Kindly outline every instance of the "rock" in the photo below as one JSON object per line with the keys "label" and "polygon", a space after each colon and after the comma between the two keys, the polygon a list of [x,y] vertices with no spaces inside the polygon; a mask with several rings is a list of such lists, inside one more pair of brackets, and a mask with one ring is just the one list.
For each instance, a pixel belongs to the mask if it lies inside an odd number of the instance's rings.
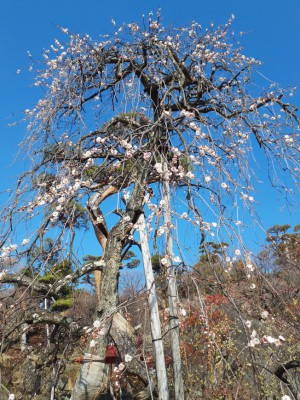
{"label": "rock", "polygon": [[63,378],[67,379],[66,380],[66,383],[64,389],[66,391],[72,392],[73,389],[79,372],[81,367],[81,365],[67,365],[65,370]]}

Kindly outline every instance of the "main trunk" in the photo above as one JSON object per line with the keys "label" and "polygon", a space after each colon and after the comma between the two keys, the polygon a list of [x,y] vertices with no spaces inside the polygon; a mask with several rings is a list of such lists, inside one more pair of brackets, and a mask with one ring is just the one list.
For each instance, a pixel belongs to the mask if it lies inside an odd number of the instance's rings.
{"label": "main trunk", "polygon": [[93,349],[86,350],[88,353],[85,358],[86,359],[81,369],[72,394],[71,400],[95,400],[97,396],[106,386],[107,370],[107,366],[104,362],[106,349],[108,342],[108,337],[112,322],[113,316],[117,308],[117,295],[118,275],[121,262],[121,256],[122,246],[118,235],[114,235],[110,234],[107,243],[104,260],[106,265],[102,274],[101,289],[101,300],[97,308],[95,319],[100,320],[106,331],[106,335],[99,335],[98,343],[96,347],[97,350],[91,355]]}

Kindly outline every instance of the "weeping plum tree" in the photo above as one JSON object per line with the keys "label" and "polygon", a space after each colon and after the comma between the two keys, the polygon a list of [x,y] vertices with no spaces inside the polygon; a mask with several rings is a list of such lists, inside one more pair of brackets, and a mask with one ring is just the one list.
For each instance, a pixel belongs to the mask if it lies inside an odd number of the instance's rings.
{"label": "weeping plum tree", "polygon": [[[186,223],[198,231],[201,245],[205,247],[205,236],[212,235],[215,228],[224,233],[226,240],[240,240],[236,256],[246,253],[238,234],[236,208],[241,203],[251,214],[255,203],[253,194],[257,180],[255,157],[264,157],[271,184],[287,192],[282,173],[299,182],[299,121],[290,100],[295,88],[284,90],[274,83],[260,89],[253,82],[252,75],[261,62],[244,55],[231,32],[232,18],[222,27],[203,29],[197,22],[185,27],[168,29],[162,26],[159,15],[150,15],[147,21],[116,26],[113,20],[114,33],[95,41],[88,35],[71,34],[67,29],[60,29],[67,38],[64,43],[56,40],[49,50],[45,51],[43,64],[36,72],[34,85],[43,89],[43,95],[34,108],[26,111],[28,134],[21,147],[30,155],[32,166],[19,178],[15,192],[2,213],[1,254],[1,282],[13,282],[44,294],[55,296],[61,287],[93,272],[98,276],[98,304],[95,310],[94,334],[90,350],[100,361],[104,358],[113,316],[118,311],[117,294],[119,270],[128,250],[138,244],[137,227],[146,219],[149,235],[157,242],[164,238],[160,263],[165,269],[169,284],[170,327],[176,400],[184,398],[180,355],[176,284],[176,266],[180,261],[173,243],[184,240],[174,228]],[[24,259],[34,246],[41,247],[51,231],[59,244],[61,257],[71,259],[78,267],[74,272],[49,284],[41,283],[21,270],[16,275],[13,265],[24,265]],[[77,258],[76,223],[79,217],[78,207],[84,207],[99,243],[100,260],[81,265]],[[83,366],[74,389],[73,400],[94,399],[105,385],[106,368],[103,362],[92,363]],[[168,399],[166,384],[158,373],[159,398]],[[31,227],[25,237],[20,239],[20,226]],[[116,214],[112,222],[106,220],[107,209]],[[51,323],[50,316],[41,313],[39,321]],[[4,342],[8,336],[3,332]]]}

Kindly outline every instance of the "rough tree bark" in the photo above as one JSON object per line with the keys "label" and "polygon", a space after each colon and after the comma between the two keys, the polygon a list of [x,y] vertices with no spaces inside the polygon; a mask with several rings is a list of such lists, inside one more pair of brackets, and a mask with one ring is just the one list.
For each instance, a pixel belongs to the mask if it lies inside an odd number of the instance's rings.
{"label": "rough tree bark", "polygon": [[[107,243],[107,250],[105,260],[107,263],[107,267],[103,273],[101,285],[101,301],[97,308],[96,319],[102,320],[106,330],[105,335],[99,336],[96,353],[97,354],[91,355],[91,361],[84,364],[81,369],[72,394],[71,400],[87,400],[94,399],[101,390],[105,388],[105,382],[107,375],[107,369],[104,361],[106,348],[109,340],[108,336],[111,328],[112,318],[117,308],[117,292],[118,276],[121,260],[121,252],[122,246],[118,234],[120,222],[111,233]],[[89,353],[92,353],[90,348]]]}

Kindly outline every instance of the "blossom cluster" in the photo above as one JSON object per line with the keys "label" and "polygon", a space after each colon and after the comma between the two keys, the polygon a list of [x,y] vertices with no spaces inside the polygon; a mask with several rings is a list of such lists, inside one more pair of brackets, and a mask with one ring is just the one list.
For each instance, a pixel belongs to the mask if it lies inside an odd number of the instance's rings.
{"label": "blossom cluster", "polygon": [[[273,337],[268,335],[264,335],[260,338],[258,337],[257,332],[256,330],[253,330],[250,336],[250,340],[248,344],[249,347],[254,347],[261,344],[274,344],[276,347],[281,346],[285,339],[282,335],[279,335],[277,339]],[[246,326],[251,327],[251,323],[250,321],[246,321]]]}
{"label": "blossom cluster", "polygon": [[18,246],[16,244],[12,244],[8,246],[3,246],[1,249],[0,258],[5,258],[11,255],[11,253],[15,252],[16,251]]}

